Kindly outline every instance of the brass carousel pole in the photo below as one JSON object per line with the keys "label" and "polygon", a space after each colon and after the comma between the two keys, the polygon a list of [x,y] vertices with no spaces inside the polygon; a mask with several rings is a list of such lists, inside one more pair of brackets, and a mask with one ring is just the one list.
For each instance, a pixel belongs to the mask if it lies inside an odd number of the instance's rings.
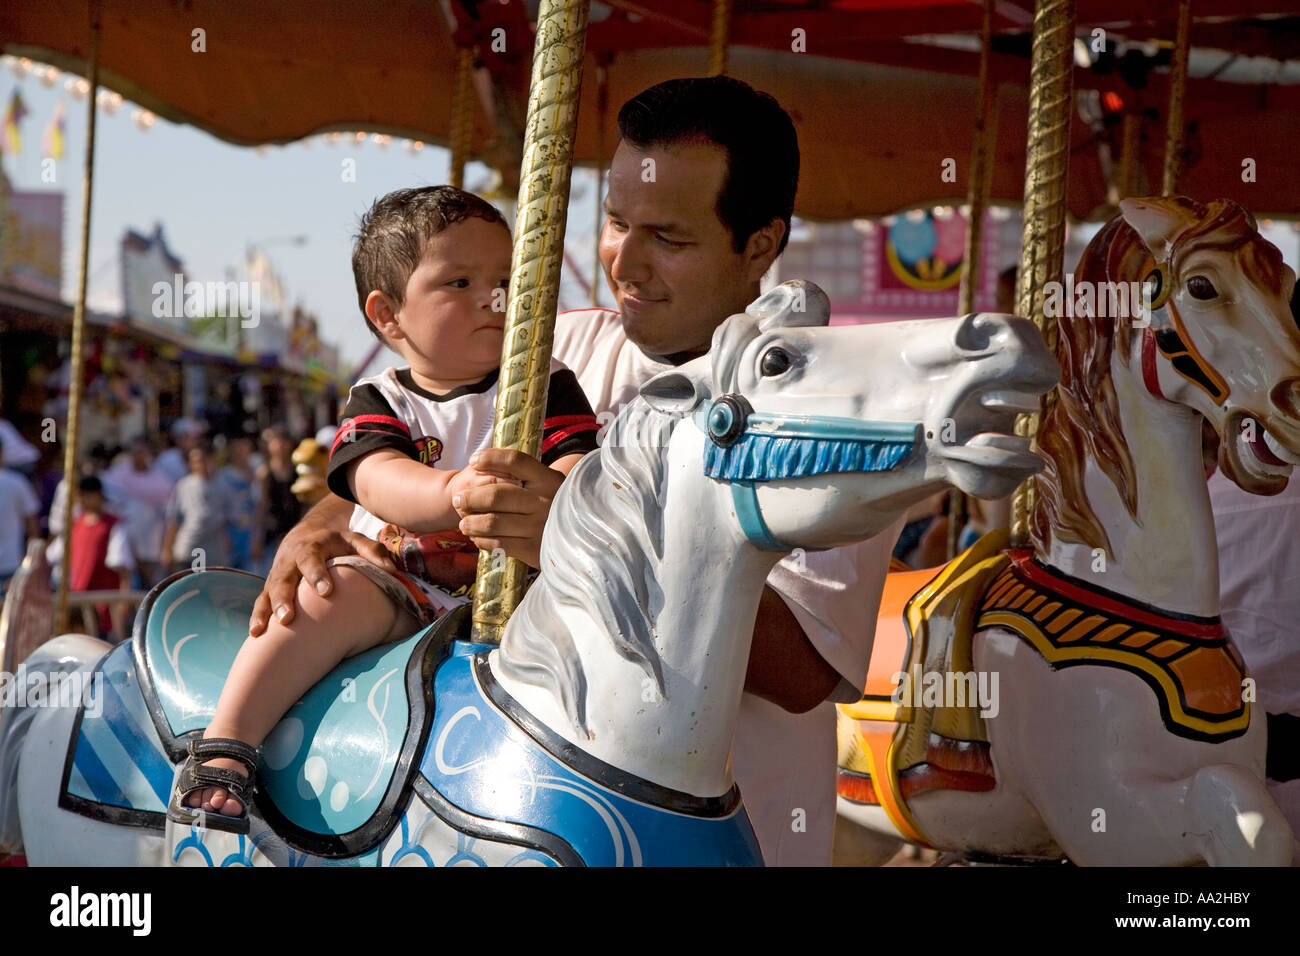
{"label": "brass carousel pole", "polygon": [[83,181],[82,226],[80,235],[78,293],[74,309],[71,344],[68,417],[66,426],[63,475],[66,494],[62,510],[64,544],[60,562],[60,576],[55,615],[55,635],[67,631],[69,610],[68,601],[73,503],[77,492],[77,460],[84,365],[84,339],[96,126],[98,80],[101,25],[98,0],[89,0],[89,51],[86,77],[90,87],[87,99],[88,111]]}
{"label": "brass carousel pole", "polygon": [[591,305],[595,307],[599,305],[599,292],[604,282],[603,270],[599,257],[599,248],[604,216],[603,200],[606,129],[606,123],[608,108],[608,76],[606,64],[598,63],[596,68],[597,86],[597,124],[595,202],[595,232],[596,254],[594,258],[590,294]]}
{"label": "brass carousel pole", "polygon": [[[982,229],[992,165],[989,159],[996,128],[994,87],[990,72],[993,12],[993,0],[984,0],[978,85],[980,100],[974,125],[967,198],[969,210],[964,259],[959,291],[958,315],[965,315],[974,311],[976,292],[979,284]],[[947,555],[950,560],[956,556],[960,532],[968,511],[966,496],[954,487],[950,493]]]}
{"label": "brass carousel pole", "polygon": [[1166,150],[1164,160],[1162,183],[1162,195],[1169,196],[1176,193],[1183,152],[1185,131],[1183,116],[1183,105],[1187,74],[1190,25],[1190,0],[1179,0],[1175,45],[1172,58],[1166,132]]}
{"label": "brass carousel pole", "polygon": [[730,22],[730,0],[714,0],[711,38],[709,75],[714,76],[726,75],[728,62],[727,54],[729,42]]}
{"label": "brass carousel pole", "polygon": [[[538,14],[512,266],[493,438],[495,447],[516,449],[535,457],[539,453],[557,303],[589,4],[588,0],[542,0]],[[520,561],[480,551],[473,612],[472,640],[499,644],[510,614],[522,598],[526,566]]]}
{"label": "brass carousel pole", "polygon": [[[1036,322],[1050,350],[1056,351],[1057,324],[1044,313],[1045,285],[1063,279],[1067,172],[1070,116],[1073,105],[1072,84],[1075,0],[1038,0],[1034,18],[1022,246],[1017,286],[1017,313]],[[1034,505],[1034,478],[1022,483],[1013,497],[1011,539],[1012,546],[1026,546],[1029,541],[1029,525]],[[1016,423],[1016,434],[1033,437],[1051,396],[1043,398],[1040,413],[1020,415]]]}
{"label": "brass carousel pole", "polygon": [[470,47],[461,47],[459,51],[453,98],[450,137],[450,163],[449,184],[458,189],[464,189],[464,172],[471,146],[472,126],[472,78],[474,62],[474,50]]}

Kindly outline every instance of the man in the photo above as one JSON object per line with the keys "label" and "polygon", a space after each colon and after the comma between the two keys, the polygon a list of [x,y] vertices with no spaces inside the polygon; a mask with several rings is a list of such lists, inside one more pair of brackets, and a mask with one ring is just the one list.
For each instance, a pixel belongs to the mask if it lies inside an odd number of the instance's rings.
{"label": "man", "polygon": [[157,458],[154,464],[156,468],[169,478],[173,485],[190,473],[188,458],[190,450],[197,445],[205,430],[204,426],[197,421],[187,418],[180,418],[171,427],[173,446],[164,450]]}
{"label": "man", "polygon": [[119,515],[123,521],[143,588],[151,588],[159,579],[159,569],[162,562],[162,546],[166,522],[165,513],[175,482],[156,467],[151,443],[147,437],[141,436],[132,441],[129,459],[123,460],[99,476],[110,495],[108,503],[109,510]]}
{"label": "man", "polygon": [[189,449],[187,461],[190,471],[176,483],[165,511],[166,522],[161,553],[162,569],[164,575],[191,563],[201,555],[203,566],[226,566],[229,562],[230,549],[226,521],[234,509],[228,486],[216,477],[210,446],[200,441]]}
{"label": "man", "polygon": [[[719,77],[661,83],[629,101],[619,113],[620,141],[611,164],[600,258],[620,311],[586,310],[559,317],[554,354],[574,371],[596,413],[617,412],[652,375],[707,352],[716,326],[758,297],[762,278],[786,244],[798,177],[798,141],[790,118],[773,99],[734,79]],[[886,533],[856,546],[786,559],[772,574],[760,604],[734,751],[735,773],[768,864],[828,865],[834,821],[835,721],[829,699],[857,699],[865,678],[877,607],[869,595],[878,594],[901,521]],[[522,485],[496,484],[467,493],[461,530],[478,544],[538,564],[537,543],[559,476],[528,458],[492,450],[493,468],[510,472]],[[379,565],[392,566],[370,543],[342,533],[346,510],[328,498],[287,538],[249,625],[258,634],[272,613],[291,618],[298,568],[325,594],[331,588],[322,561],[352,546]]]}

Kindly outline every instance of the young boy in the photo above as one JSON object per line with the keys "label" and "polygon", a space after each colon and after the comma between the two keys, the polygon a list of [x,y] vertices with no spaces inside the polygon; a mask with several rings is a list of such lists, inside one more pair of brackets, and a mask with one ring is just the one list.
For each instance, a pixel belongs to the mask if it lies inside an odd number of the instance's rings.
{"label": "young boy", "polygon": [[[332,452],[328,479],[331,489],[357,503],[351,526],[376,538],[405,544],[397,564],[409,573],[390,574],[356,557],[332,561],[333,594],[326,601],[304,583],[298,591],[299,613],[288,628],[274,619],[265,634],[243,644],[202,742],[194,739],[169,809],[171,818],[188,823],[201,807],[210,826],[246,832],[248,777],[256,768],[256,748],[294,702],[344,658],[410,634],[448,608],[467,599],[435,558],[445,541],[457,546],[458,494],[498,478],[472,468],[472,453],[490,446],[511,254],[510,232],[500,214],[483,200],[448,186],[401,190],[379,199],[362,220],[352,259],[360,306],[374,332],[409,364],[362,380],[353,387]],[[552,362],[541,462],[566,475],[584,453],[596,447],[597,422],[572,373]]]}
{"label": "young boy", "polygon": [[[90,475],[79,478],[75,502],[80,512],[74,517],[70,536],[71,548],[69,586],[70,592],[129,590],[135,564],[126,527],[116,516],[106,511],[103,485],[100,478]],[[126,636],[126,605],[96,605],[99,634],[121,640]],[[55,564],[61,560],[64,543],[61,535],[46,549],[47,560]]]}

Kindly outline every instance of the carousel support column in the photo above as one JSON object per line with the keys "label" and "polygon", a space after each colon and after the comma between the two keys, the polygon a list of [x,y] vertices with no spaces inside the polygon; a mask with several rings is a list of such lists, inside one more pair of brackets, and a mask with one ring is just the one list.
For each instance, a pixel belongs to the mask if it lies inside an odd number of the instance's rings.
{"label": "carousel support column", "polygon": [[469,47],[461,47],[458,54],[458,62],[453,96],[450,138],[451,151],[449,181],[452,186],[458,189],[464,189],[464,172],[471,146],[472,126],[472,79],[474,63],[474,50]]}
{"label": "carousel support column", "polygon": [[78,292],[74,310],[71,347],[68,413],[65,436],[64,466],[63,470],[66,493],[63,505],[63,526],[64,546],[60,563],[60,577],[55,616],[55,635],[66,632],[68,624],[68,600],[73,502],[76,493],[77,453],[84,359],[83,355],[93,181],[101,24],[98,0],[89,0],[89,49],[87,79],[90,88],[87,98],[87,133],[83,180],[82,225],[80,238]]}
{"label": "carousel support column", "polygon": [[[493,436],[493,446],[514,449],[536,457],[539,453],[558,294],[589,4],[587,0],[543,0],[539,8],[518,203],[518,213]],[[472,640],[499,644],[511,613],[522,598],[526,566],[518,560],[481,551],[474,599]]]}
{"label": "carousel support column", "polygon": [[[1016,297],[1018,314],[1033,320],[1042,333],[1049,349],[1056,351],[1057,331],[1055,320],[1044,313],[1045,284],[1062,280],[1063,272],[1069,127],[1072,104],[1072,83],[1075,0],[1038,0],[1034,18],[1022,246]],[[1026,546],[1030,541],[1029,526],[1034,507],[1034,479],[1029,479],[1018,488],[1013,499],[1011,538],[1012,546]],[[1016,435],[1035,437],[1041,415],[1046,412],[1051,393],[1043,398],[1039,413],[1021,415],[1016,422]]]}
{"label": "carousel support column", "polygon": [[727,52],[729,43],[730,21],[730,0],[714,0],[711,38],[709,76],[724,76],[727,71]]}
{"label": "carousel support column", "polygon": [[1119,170],[1116,180],[1112,205],[1117,205],[1119,200],[1136,196],[1139,190],[1140,174],[1141,113],[1134,107],[1123,114],[1121,132],[1121,154]]}
{"label": "carousel support column", "polygon": [[1169,196],[1176,194],[1184,146],[1185,127],[1183,117],[1183,106],[1187,75],[1190,24],[1190,0],[1179,0],[1176,37],[1172,58],[1166,132],[1166,145],[1162,181],[1162,195]]}
{"label": "carousel support column", "polygon": [[[965,250],[959,292],[958,315],[967,315],[975,310],[975,301],[979,280],[983,222],[991,172],[989,157],[995,136],[996,118],[994,88],[989,69],[992,33],[993,0],[984,0],[978,87],[980,98],[974,125],[967,202],[969,208]],[[950,493],[947,553],[949,560],[956,556],[961,528],[968,514],[968,503],[964,494],[955,488]]]}
{"label": "carousel support column", "polygon": [[604,191],[606,126],[608,107],[608,80],[607,61],[598,63],[596,68],[597,86],[597,122],[595,201],[595,231],[594,235],[595,247],[590,295],[591,305],[595,307],[599,306],[599,291],[605,281],[599,255],[599,248],[604,218],[603,195]]}

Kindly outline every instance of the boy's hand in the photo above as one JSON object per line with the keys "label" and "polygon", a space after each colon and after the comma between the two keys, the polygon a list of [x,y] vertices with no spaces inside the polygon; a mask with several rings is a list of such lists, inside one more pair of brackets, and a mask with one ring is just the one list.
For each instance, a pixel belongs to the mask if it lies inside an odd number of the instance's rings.
{"label": "boy's hand", "polygon": [[458,528],[481,549],[491,551],[497,548],[535,568],[540,568],[540,543],[551,502],[564,480],[563,474],[520,452],[493,448],[479,452],[472,458],[470,471],[496,479],[489,483],[479,483],[453,496],[453,506],[463,516]]}
{"label": "boy's hand", "polygon": [[[457,497],[469,491],[473,488],[497,483],[506,480],[493,474],[482,472],[473,467],[469,466],[455,473],[447,483],[446,488],[447,498],[454,503]],[[464,517],[464,513],[457,507],[460,517]]]}

